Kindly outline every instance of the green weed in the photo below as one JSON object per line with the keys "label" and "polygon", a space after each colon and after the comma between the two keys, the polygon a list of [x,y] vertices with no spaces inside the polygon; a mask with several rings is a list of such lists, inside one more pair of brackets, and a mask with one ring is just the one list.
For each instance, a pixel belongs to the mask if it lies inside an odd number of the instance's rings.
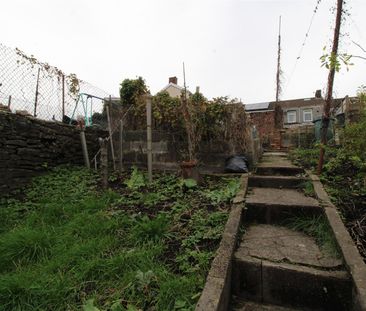
{"label": "green weed", "polygon": [[142,187],[145,186],[145,177],[143,173],[136,168],[138,167],[133,167],[132,172],[130,177],[125,183],[128,188],[132,190],[137,190]]}
{"label": "green weed", "polygon": [[329,225],[327,221],[323,215],[315,216],[307,216],[302,216],[292,217],[286,220],[285,225],[291,229],[303,232],[315,238],[319,246],[326,252],[330,255],[340,258],[340,255],[336,241]]}
{"label": "green weed", "polygon": [[[229,202],[234,194],[234,179],[229,186],[230,179],[206,180],[203,186],[182,187],[179,177],[172,174],[159,174],[151,184],[146,184],[143,173],[135,169],[118,192],[110,190],[101,193],[97,191],[98,176],[83,168],[62,167],[51,171],[48,175],[36,178],[25,194],[25,200],[4,199],[0,200],[0,310],[99,310],[103,311],[134,310],[193,310],[200,293],[215,250],[218,245],[227,217],[225,202]],[[218,192],[224,187],[225,191],[214,200],[202,193]],[[133,209],[140,206],[152,211],[149,216]],[[169,248],[170,242],[178,241],[181,248]],[[212,202],[220,202],[220,212]],[[210,211],[205,207],[210,205]]]}
{"label": "green weed", "polygon": [[233,179],[228,181],[227,185],[222,188],[213,190],[207,190],[203,192],[203,195],[207,197],[211,202],[213,204],[218,204],[224,202],[229,202],[235,195],[239,189],[240,187],[240,181],[237,179]]}
{"label": "green weed", "polygon": [[138,242],[139,241],[143,242],[150,241],[158,241],[168,236],[168,232],[169,224],[167,216],[164,214],[160,214],[152,219],[147,216],[146,215],[137,220],[135,226],[131,230],[130,240]]}
{"label": "green weed", "polygon": [[315,192],[314,187],[312,181],[308,180],[308,181],[303,182],[300,186],[306,196],[313,197],[315,197]]}

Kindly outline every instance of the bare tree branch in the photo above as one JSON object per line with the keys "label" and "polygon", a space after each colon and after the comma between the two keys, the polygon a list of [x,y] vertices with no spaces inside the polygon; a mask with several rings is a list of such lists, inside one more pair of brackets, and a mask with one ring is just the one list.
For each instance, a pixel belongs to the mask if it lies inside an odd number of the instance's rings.
{"label": "bare tree branch", "polygon": [[364,52],[366,53],[366,51],[361,45],[354,41],[351,42],[353,43],[357,46]]}
{"label": "bare tree branch", "polygon": [[365,60],[366,60],[366,57],[362,56],[352,55],[351,54],[352,58],[359,58]]}

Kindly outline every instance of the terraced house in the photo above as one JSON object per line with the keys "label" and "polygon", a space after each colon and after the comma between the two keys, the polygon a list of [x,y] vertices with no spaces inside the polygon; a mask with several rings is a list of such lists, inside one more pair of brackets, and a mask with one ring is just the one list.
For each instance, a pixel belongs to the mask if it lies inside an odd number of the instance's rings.
{"label": "terraced house", "polygon": [[[319,128],[323,111],[324,101],[320,90],[317,90],[314,97],[279,101],[251,104],[246,105],[246,111],[250,114],[252,122],[254,123],[264,146],[277,149],[301,144],[301,140],[304,136],[306,141],[316,140],[316,125]],[[334,99],[331,112],[333,116],[338,118],[341,125],[343,121],[346,117],[343,115],[354,110],[349,107],[355,105],[348,96],[344,98]]]}

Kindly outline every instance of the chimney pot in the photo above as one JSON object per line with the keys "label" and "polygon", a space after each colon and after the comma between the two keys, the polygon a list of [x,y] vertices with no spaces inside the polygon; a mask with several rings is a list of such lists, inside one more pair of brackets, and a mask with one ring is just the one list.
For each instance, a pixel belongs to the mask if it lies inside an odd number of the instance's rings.
{"label": "chimney pot", "polygon": [[315,94],[315,98],[322,98],[321,90],[316,90]]}
{"label": "chimney pot", "polygon": [[175,77],[169,77],[169,83],[173,83],[173,84],[177,85],[177,77],[173,76]]}

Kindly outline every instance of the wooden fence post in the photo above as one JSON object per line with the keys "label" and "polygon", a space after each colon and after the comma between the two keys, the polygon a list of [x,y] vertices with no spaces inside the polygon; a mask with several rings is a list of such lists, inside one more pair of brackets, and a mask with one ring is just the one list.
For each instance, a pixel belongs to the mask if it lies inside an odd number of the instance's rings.
{"label": "wooden fence post", "polygon": [[11,107],[11,102],[12,96],[10,95],[8,99],[8,108],[10,111]]}
{"label": "wooden fence post", "polygon": [[110,111],[111,100],[111,96],[109,96],[109,99],[108,104],[106,104],[107,119],[108,123],[109,138],[110,142],[112,159],[113,163],[113,169],[116,170],[116,164],[114,150],[113,139],[113,135],[111,122]]}
{"label": "wooden fence post", "polygon": [[108,155],[107,140],[105,139],[99,138],[100,150],[100,163],[101,173],[102,187],[103,189],[107,189],[108,187]]}
{"label": "wooden fence post", "polygon": [[88,153],[86,140],[85,133],[84,129],[82,129],[80,133],[81,142],[83,155],[84,159],[84,162],[87,168],[90,169],[90,165]]}
{"label": "wooden fence post", "polygon": [[123,121],[121,118],[119,126],[119,168],[121,174],[123,171]]}
{"label": "wooden fence post", "polygon": [[152,131],[151,127],[152,123],[152,113],[151,100],[151,96],[148,95],[146,98],[147,126],[147,152],[148,176],[149,182],[152,182]]}

